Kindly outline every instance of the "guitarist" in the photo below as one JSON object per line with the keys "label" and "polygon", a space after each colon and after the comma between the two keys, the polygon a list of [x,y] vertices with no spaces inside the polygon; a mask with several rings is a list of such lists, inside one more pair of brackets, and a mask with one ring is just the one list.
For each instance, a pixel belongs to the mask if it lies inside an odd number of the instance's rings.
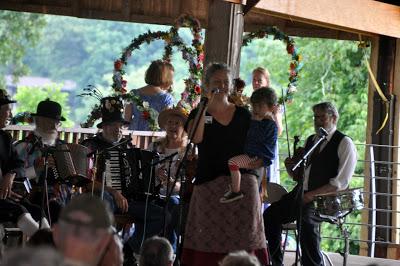
{"label": "guitarist", "polygon": [[[319,223],[313,219],[314,208],[312,202],[315,195],[343,190],[347,188],[356,166],[356,149],[351,139],[336,129],[337,122],[339,118],[338,112],[335,106],[329,102],[323,102],[313,106],[314,118],[314,126],[317,133],[321,127],[326,130],[328,134],[325,140],[317,146],[314,151],[308,159],[308,163],[305,170],[304,183],[304,194],[302,206],[302,214],[300,242],[302,251],[302,265],[323,265],[322,256],[320,249],[320,244]],[[299,184],[293,190],[266,209],[263,215],[264,219],[265,232],[271,254],[272,265],[282,265],[283,259],[281,248],[281,238],[282,224],[296,221],[298,217],[300,188]],[[309,150],[318,139],[318,134],[309,136],[304,147],[305,151]],[[296,161],[288,157],[285,161],[285,165],[289,175],[294,176],[291,169],[295,165]]]}

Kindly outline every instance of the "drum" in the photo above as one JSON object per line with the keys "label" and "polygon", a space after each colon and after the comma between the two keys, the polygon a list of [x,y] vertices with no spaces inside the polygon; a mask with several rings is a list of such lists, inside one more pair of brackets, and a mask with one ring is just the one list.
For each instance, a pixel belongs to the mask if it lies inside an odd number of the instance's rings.
{"label": "drum", "polygon": [[316,215],[322,218],[335,219],[339,219],[344,217],[350,213],[354,210],[360,210],[363,206],[363,199],[360,188],[355,188],[357,189],[352,189],[331,193],[316,195],[314,198],[314,204],[316,212]]}

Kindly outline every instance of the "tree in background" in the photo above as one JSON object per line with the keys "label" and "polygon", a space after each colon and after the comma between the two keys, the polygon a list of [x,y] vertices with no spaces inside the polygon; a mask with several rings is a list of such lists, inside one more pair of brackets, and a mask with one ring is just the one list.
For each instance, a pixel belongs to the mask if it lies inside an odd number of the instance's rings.
{"label": "tree in background", "polygon": [[64,92],[61,92],[62,85],[58,84],[52,85],[41,88],[37,87],[18,87],[17,92],[14,97],[15,100],[17,100],[16,109],[16,113],[25,112],[36,113],[37,106],[39,102],[44,100],[48,98],[53,101],[58,102],[62,107],[62,114],[67,120],[61,123],[63,127],[71,127],[74,123],[70,119],[70,107],[68,103],[68,93]]}
{"label": "tree in background", "polygon": [[[76,82],[77,86],[75,95],[70,95],[76,108],[72,109],[71,117],[77,125],[84,121],[93,106],[93,102],[82,98],[74,99],[78,94],[82,93],[82,89],[88,85],[99,87],[109,88],[111,94],[112,75],[114,63],[124,48],[129,45],[132,39],[145,32],[149,31],[168,30],[169,26],[97,20],[84,19],[46,15],[42,15],[48,23],[44,30],[44,34],[37,47],[32,48],[23,61],[32,68],[32,75],[46,77],[58,82],[69,80]],[[127,73],[125,77],[128,82],[129,90],[141,87],[144,83],[144,72],[152,61],[162,58],[164,50],[164,43],[162,40],[142,45],[140,50],[136,51],[132,56],[127,67]],[[181,53],[175,53],[172,59],[172,63],[175,68],[174,97],[178,100],[184,88],[183,79],[188,76],[188,66],[182,59]],[[180,33],[189,45],[191,38],[190,30],[181,28]]]}
{"label": "tree in background", "polygon": [[[363,48],[358,48],[357,42],[322,39],[296,38],[297,47],[301,50],[305,63],[299,78],[298,91],[295,95],[293,103],[287,105],[287,120],[289,136],[292,140],[295,135],[299,135],[304,142],[306,137],[314,132],[312,112],[311,107],[318,102],[331,101],[337,106],[340,116],[338,128],[353,139],[357,143],[365,143],[366,135],[366,125],[368,101],[368,74],[363,61]],[[263,66],[270,70],[272,81],[272,86],[280,94],[283,87],[284,91],[287,84],[289,59],[286,53],[285,46],[278,41],[264,39],[255,41],[242,50],[241,67],[240,75],[249,85],[245,92],[251,93],[251,70],[258,66]],[[282,137],[279,141],[281,164],[281,180],[284,186],[291,189],[295,184],[284,171],[283,160],[288,154],[286,141]],[[331,239],[323,239],[322,246],[324,250],[334,251],[343,250],[344,245],[343,241]],[[322,236],[341,237],[340,232],[334,225],[322,223]],[[351,226],[351,239],[359,239],[360,226]],[[363,187],[363,178],[353,177],[350,187]],[[361,213],[353,213],[346,218],[351,222],[361,222]],[[352,254],[358,254],[359,242],[350,241],[350,250]],[[355,176],[363,176],[363,163],[358,163]],[[364,158],[364,146],[357,145],[358,157]],[[285,130],[282,136],[287,135]]]}
{"label": "tree in background", "polygon": [[44,16],[39,14],[4,11],[0,11],[0,86],[4,86],[5,81],[4,78],[5,75],[12,75],[15,80],[29,72],[29,68],[23,61],[29,47],[34,47],[40,39],[42,31],[46,24]]}

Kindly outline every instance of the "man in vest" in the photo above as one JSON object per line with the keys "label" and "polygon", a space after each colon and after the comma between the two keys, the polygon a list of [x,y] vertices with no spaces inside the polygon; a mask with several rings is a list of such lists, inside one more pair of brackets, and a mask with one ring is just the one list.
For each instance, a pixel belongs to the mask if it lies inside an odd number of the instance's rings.
{"label": "man in vest", "polygon": [[[304,196],[302,200],[302,217],[300,241],[302,252],[302,265],[323,265],[322,255],[320,249],[320,241],[319,226],[320,220],[316,219],[314,212],[313,200],[315,195],[339,191],[348,188],[350,180],[354,172],[356,165],[356,149],[351,139],[336,129],[337,122],[339,118],[338,112],[335,106],[329,102],[323,102],[313,106],[314,118],[314,126],[317,133],[308,137],[304,150],[309,150],[319,139],[318,133],[321,127],[328,133],[325,140],[320,143],[309,157],[308,161],[304,174]],[[281,249],[281,238],[282,224],[292,222],[298,219],[300,198],[299,198],[301,186],[297,185],[293,190],[267,208],[263,214],[264,220],[266,238],[268,242],[272,263],[274,265],[283,265],[283,257]],[[293,158],[287,158],[285,161],[286,168],[290,176],[295,177],[292,168],[296,162]]]}

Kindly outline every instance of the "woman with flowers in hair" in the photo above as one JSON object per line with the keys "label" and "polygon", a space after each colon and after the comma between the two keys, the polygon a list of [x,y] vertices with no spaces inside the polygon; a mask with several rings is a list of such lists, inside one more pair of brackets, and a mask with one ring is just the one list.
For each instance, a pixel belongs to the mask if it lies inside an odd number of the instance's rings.
{"label": "woman with flowers in hair", "polygon": [[133,90],[130,93],[135,100],[125,106],[125,119],[130,122],[129,129],[134,130],[148,131],[156,129],[155,119],[158,114],[165,109],[172,107],[174,100],[169,91],[173,83],[174,67],[168,62],[160,60],[157,60],[152,62],[146,71],[145,77],[145,81],[147,85],[141,88]]}

